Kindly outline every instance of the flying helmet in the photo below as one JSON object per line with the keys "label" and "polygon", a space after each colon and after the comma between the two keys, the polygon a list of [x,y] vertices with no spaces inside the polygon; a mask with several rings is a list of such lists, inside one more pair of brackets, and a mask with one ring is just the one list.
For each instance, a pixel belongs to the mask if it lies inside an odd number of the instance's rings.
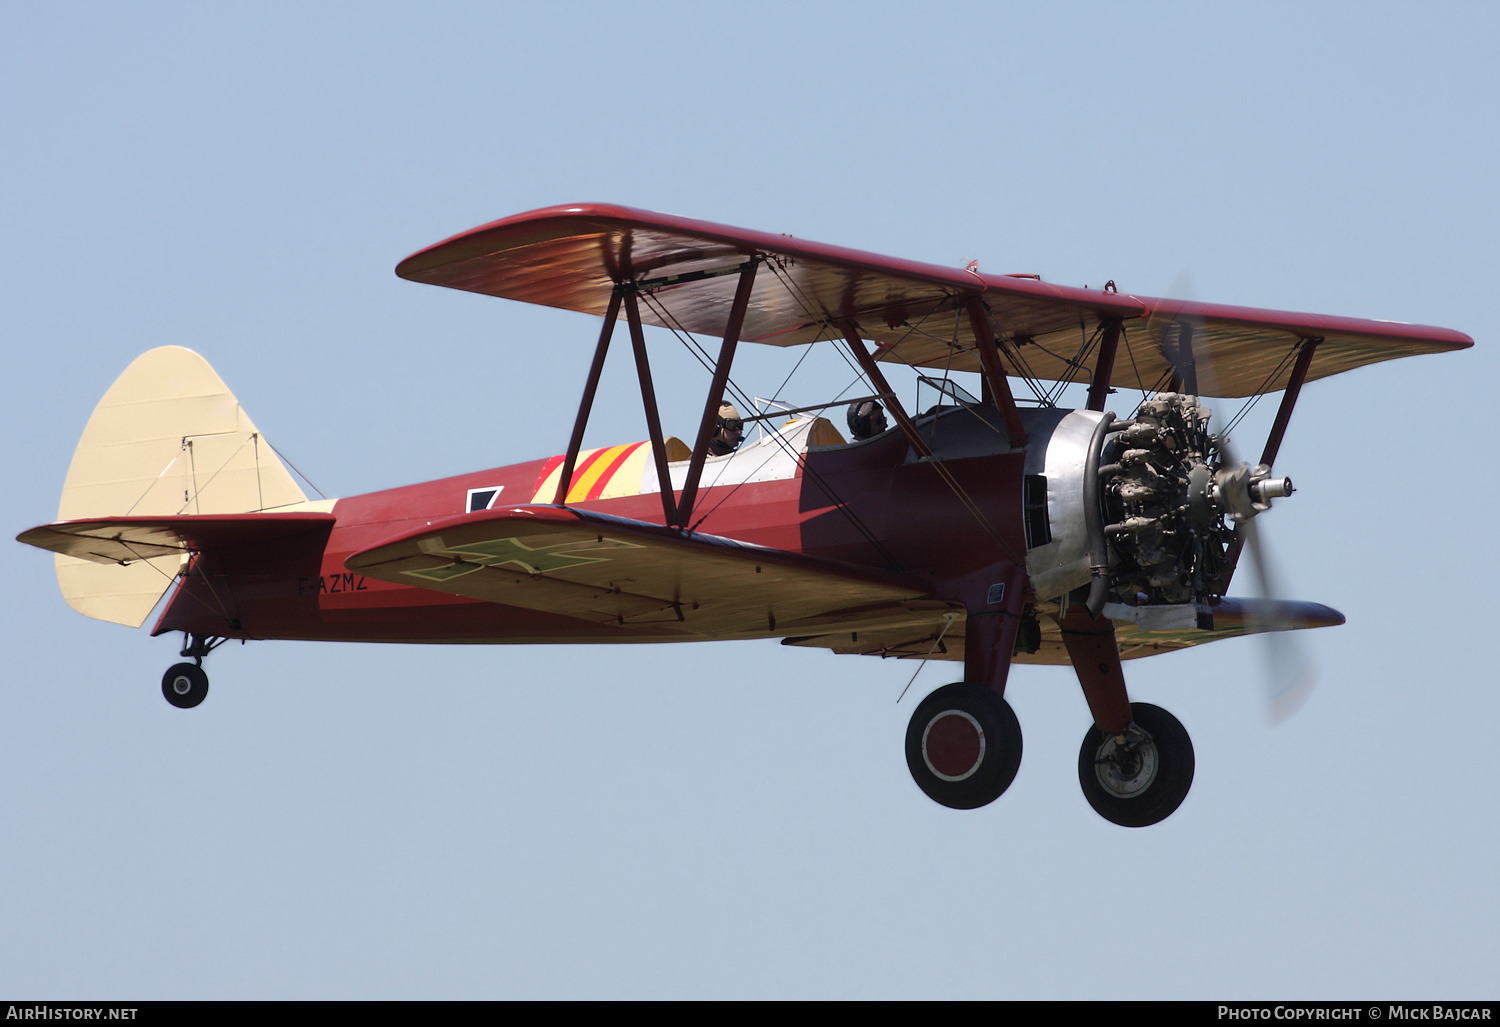
{"label": "flying helmet", "polygon": [[731,404],[726,402],[721,404],[716,422],[716,428],[710,444],[715,455],[723,455],[736,449],[742,441],[743,421],[737,409]]}
{"label": "flying helmet", "polygon": [[863,400],[850,404],[847,411],[847,420],[850,431],[856,441],[870,438],[887,430],[888,424],[884,410],[880,403],[874,400]]}

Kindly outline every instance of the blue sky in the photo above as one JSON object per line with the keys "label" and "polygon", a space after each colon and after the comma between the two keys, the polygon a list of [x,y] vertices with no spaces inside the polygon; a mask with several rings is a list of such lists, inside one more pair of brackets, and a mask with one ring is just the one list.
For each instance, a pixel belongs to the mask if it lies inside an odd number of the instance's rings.
{"label": "blue sky", "polygon": [[[931,663],[899,705],[912,665],[751,643],[638,647],[385,647],[266,642],[224,647],[209,660],[213,694],[191,714],[168,707],[157,685],[178,641],[80,618],[61,601],[45,553],[0,546],[6,673],[0,709],[0,993],[84,998],[955,997],[1494,997],[1497,820],[1489,782],[1500,701],[1488,661],[1487,550],[1495,504],[1490,299],[1498,273],[1496,13],[1488,5],[877,5],[47,5],[0,10],[1,214],[6,512],[11,534],[52,519],[67,462],[94,402],[137,353],[170,342],[206,355],[270,439],[328,495],[345,495],[553,454],[563,448],[597,326],[591,318],[401,282],[391,268],[411,251],[486,220],[558,202],[611,201],[939,263],[1228,303],[1439,324],[1473,334],[1473,351],[1370,367],[1307,387],[1278,462],[1300,490],[1263,523],[1291,594],[1342,609],[1350,623],[1304,637],[1322,679],[1299,716],[1273,729],[1260,717],[1255,639],[1127,665],[1133,697],[1171,708],[1193,734],[1199,764],[1192,794],[1166,823],[1138,832],[1107,825],[1082,799],[1074,768],[1088,713],[1069,671],[1018,669],[1007,692],[1025,731],[1025,759],[1013,788],[990,808],[961,814],[929,803],[907,776],[900,746],[912,707],[952,671]],[[596,445],[645,437],[626,361],[615,363],[590,433]],[[656,340],[668,427],[696,416],[702,370],[669,367],[670,341]],[[735,378],[765,396],[791,367],[784,353],[743,358]],[[843,365],[812,363],[787,398],[816,403]],[[1238,437],[1257,450],[1271,412],[1257,410]]]}

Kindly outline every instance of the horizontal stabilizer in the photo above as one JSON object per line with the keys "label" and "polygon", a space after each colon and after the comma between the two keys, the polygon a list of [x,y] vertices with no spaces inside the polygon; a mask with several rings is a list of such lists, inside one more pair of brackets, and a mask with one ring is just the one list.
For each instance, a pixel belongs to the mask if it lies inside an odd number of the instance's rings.
{"label": "horizontal stabilizer", "polygon": [[924,583],[903,575],[764,548],[705,534],[688,534],[653,524],[560,507],[527,505],[468,514],[442,521],[350,556],[344,566],[376,579],[517,607],[555,613],[607,625],[678,625],[683,636],[769,637],[820,626],[829,631],[863,623],[913,619],[929,590]]}
{"label": "horizontal stabilizer", "polygon": [[30,529],[16,537],[19,541],[66,556],[103,564],[130,565],[134,562],[267,541],[321,528],[330,528],[337,518],[331,513],[301,512],[268,514],[254,513],[225,515],[135,516],[59,522]]}

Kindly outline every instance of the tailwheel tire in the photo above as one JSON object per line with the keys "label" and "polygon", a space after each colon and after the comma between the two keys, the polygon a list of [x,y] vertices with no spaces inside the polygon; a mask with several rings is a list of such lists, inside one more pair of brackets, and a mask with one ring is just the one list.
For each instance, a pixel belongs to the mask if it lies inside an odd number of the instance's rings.
{"label": "tailwheel tire", "polygon": [[1095,811],[1110,822],[1127,827],[1143,827],[1161,822],[1179,807],[1191,787],[1195,766],[1193,746],[1186,730],[1172,714],[1152,704],[1132,703],[1133,723],[1125,730],[1126,744],[1118,744],[1117,737],[1092,727],[1084,739],[1079,756],[1079,778],[1085,796]]}
{"label": "tailwheel tire", "polygon": [[1014,713],[1006,701],[991,689],[968,683],[956,683],[936,690],[920,704],[910,721],[906,738],[906,759],[915,782],[930,799],[953,809],[974,809],[994,801],[1009,787],[1018,771],[1022,755],[1022,732]]}
{"label": "tailwheel tire", "polygon": [[169,703],[176,707],[185,709],[195,707],[201,703],[208,693],[209,683],[207,674],[197,665],[190,663],[181,663],[171,667],[164,675],[162,681],[162,693]]}

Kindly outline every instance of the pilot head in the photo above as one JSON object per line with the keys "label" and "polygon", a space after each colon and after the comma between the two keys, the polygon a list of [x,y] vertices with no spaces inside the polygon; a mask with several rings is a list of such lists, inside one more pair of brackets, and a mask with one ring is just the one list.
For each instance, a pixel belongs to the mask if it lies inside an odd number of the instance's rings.
{"label": "pilot head", "polygon": [[874,400],[861,400],[850,405],[847,412],[848,425],[853,439],[857,441],[870,438],[887,430],[888,426],[884,410],[880,403]]}
{"label": "pilot head", "polygon": [[716,423],[716,430],[709,443],[712,455],[725,455],[738,448],[743,438],[743,423],[739,413],[734,406],[728,403],[722,403]]}

